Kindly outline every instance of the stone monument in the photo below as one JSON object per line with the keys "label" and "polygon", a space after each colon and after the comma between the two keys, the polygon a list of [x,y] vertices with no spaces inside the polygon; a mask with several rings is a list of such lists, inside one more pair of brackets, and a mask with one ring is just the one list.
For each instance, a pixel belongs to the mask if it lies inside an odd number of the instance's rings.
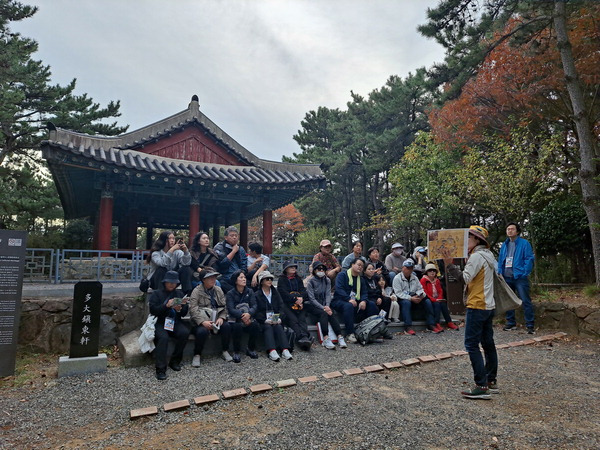
{"label": "stone monument", "polygon": [[102,297],[102,283],[97,282],[78,282],[75,286],[72,313],[72,324],[69,356],[59,357],[58,377],[89,373],[107,371],[107,359],[106,354],[99,354],[98,349],[100,329],[100,321]]}

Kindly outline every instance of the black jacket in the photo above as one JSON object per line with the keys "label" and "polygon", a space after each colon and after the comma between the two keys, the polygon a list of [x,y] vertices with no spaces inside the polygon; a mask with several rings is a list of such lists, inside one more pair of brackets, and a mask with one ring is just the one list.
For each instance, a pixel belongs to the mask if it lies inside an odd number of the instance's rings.
{"label": "black jacket", "polygon": [[[226,303],[229,317],[231,321],[239,322],[243,313],[248,312],[254,319],[257,309],[257,305],[254,291],[245,286],[243,293],[238,292],[237,288],[231,289],[226,295]],[[247,304],[244,308],[243,304]]]}
{"label": "black jacket", "polygon": [[180,298],[184,298],[184,293],[178,289],[168,292],[163,289],[152,291],[149,301],[149,312],[157,317],[157,324],[164,325],[165,318],[169,316],[174,317],[176,322],[179,321],[188,314],[189,305],[187,304],[183,305],[179,313],[172,308],[167,308],[166,305],[169,300],[175,297]]}
{"label": "black jacket", "polygon": [[269,305],[266,297],[261,288],[256,293],[256,299],[257,305],[256,320],[261,324],[265,322],[266,318],[266,312],[269,311],[280,314],[280,318],[283,319],[283,303],[280,295],[277,289],[272,287],[271,290],[272,295],[271,298],[271,304]]}
{"label": "black jacket", "polygon": [[[279,277],[277,285],[277,290],[278,290],[284,304],[291,305],[295,303],[296,299],[295,297],[300,296],[306,301],[307,295],[303,280],[300,276],[296,274],[294,278],[290,279],[284,274]],[[298,292],[300,295],[292,295],[291,292]]]}

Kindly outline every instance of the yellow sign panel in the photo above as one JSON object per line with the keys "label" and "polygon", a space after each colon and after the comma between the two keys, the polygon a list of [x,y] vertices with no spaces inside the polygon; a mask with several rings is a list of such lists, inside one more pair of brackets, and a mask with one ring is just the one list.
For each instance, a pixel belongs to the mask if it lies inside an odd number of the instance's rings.
{"label": "yellow sign panel", "polygon": [[428,256],[430,260],[443,259],[443,251],[447,249],[450,253],[450,256],[454,258],[467,258],[468,254],[468,229],[444,229],[440,230],[429,230],[427,238]]}

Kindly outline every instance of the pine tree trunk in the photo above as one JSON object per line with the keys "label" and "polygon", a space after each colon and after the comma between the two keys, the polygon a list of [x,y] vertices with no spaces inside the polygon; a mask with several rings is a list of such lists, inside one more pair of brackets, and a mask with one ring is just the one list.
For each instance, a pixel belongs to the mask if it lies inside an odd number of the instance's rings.
{"label": "pine tree trunk", "polygon": [[573,118],[578,138],[580,157],[579,177],[582,190],[583,204],[588,219],[591,235],[596,277],[596,285],[600,287],[600,188],[595,179],[598,174],[596,163],[597,153],[596,148],[597,142],[592,130],[586,109],[582,90],[576,69],[573,55],[567,32],[565,1],[556,0],[555,4],[554,25],[557,37],[557,44],[563,67],[567,87],[573,111]]}

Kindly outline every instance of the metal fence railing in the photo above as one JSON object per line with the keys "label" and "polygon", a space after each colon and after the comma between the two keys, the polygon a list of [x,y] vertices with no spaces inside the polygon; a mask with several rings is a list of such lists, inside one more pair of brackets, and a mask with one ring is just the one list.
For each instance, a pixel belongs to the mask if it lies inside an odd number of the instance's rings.
{"label": "metal fence railing", "polygon": [[[149,251],[103,250],[59,249],[28,248],[26,254],[24,276],[24,281],[31,283],[75,283],[79,281],[127,282],[139,282],[146,274],[149,267],[144,261]],[[281,275],[284,262],[292,257],[298,265],[298,272],[303,278],[309,274],[308,270],[313,257],[312,255],[286,255],[272,254],[271,259],[271,265],[269,269],[276,277]]]}

